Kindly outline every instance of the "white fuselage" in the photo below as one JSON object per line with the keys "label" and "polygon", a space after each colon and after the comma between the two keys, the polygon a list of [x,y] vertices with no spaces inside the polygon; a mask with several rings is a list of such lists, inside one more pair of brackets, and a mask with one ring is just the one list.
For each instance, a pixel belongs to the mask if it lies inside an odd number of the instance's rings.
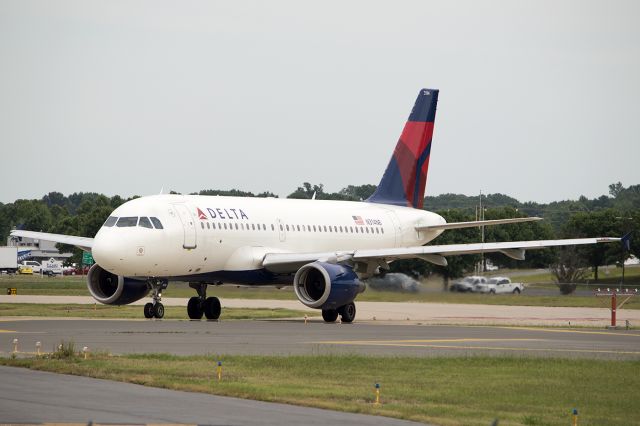
{"label": "white fuselage", "polygon": [[[445,223],[444,219],[435,213],[411,208],[363,202],[183,195],[155,195],[132,200],[113,210],[112,217],[129,218],[112,226],[103,226],[95,237],[92,254],[99,265],[114,274],[135,277],[184,277],[224,271],[238,273],[260,270],[265,253],[292,252],[298,253],[357,250],[424,245],[439,235],[441,231],[417,232],[415,226],[436,225]],[[161,222],[162,229],[131,224],[139,217],[156,218]]]}

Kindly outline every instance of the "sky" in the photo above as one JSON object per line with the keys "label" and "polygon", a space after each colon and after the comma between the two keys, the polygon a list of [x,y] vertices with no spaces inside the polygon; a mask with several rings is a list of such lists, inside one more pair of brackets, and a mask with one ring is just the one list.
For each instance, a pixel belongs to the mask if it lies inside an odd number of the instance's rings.
{"label": "sky", "polygon": [[148,195],[171,190],[185,193],[208,189],[237,189],[255,192],[270,191],[285,197],[304,182],[323,184],[330,193],[351,184],[378,184],[420,88],[440,89],[426,193],[431,196],[446,193],[504,193],[523,201],[546,202],[607,194],[609,183],[640,184],[640,1],[270,1],[0,1],[0,203],[22,198],[39,198],[49,192],[97,192],[112,195]]}

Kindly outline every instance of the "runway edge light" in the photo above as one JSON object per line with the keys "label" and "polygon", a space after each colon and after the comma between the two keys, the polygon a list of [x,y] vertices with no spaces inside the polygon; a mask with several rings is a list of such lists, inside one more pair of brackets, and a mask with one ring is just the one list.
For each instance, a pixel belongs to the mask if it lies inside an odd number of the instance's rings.
{"label": "runway edge light", "polygon": [[217,369],[216,367],[217,373],[217,379],[219,383],[221,381],[222,371],[222,363],[223,362],[219,361],[217,363]]}
{"label": "runway edge light", "polygon": [[578,411],[575,407],[572,412],[572,426],[578,426]]}

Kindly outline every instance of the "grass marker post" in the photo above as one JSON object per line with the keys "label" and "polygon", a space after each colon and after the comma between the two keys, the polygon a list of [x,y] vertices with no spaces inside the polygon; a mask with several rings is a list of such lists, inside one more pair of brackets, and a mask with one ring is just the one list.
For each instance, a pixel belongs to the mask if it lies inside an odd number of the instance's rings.
{"label": "grass marker post", "polygon": [[222,371],[222,363],[223,362],[219,361],[217,363],[217,377],[219,383],[221,381]]}
{"label": "grass marker post", "polygon": [[578,426],[578,413],[577,409],[574,408],[572,414],[572,426]]}
{"label": "grass marker post", "polygon": [[42,355],[41,354],[41,347],[42,345],[40,341],[37,341],[35,345],[36,347],[36,351],[38,356]]}
{"label": "grass marker post", "polygon": [[82,350],[82,351],[84,355],[84,356],[85,361],[88,357],[89,348],[86,346],[84,346]]}
{"label": "grass marker post", "polygon": [[17,338],[14,338],[12,342],[13,344],[13,353],[17,353],[18,351],[18,344],[19,342]]}
{"label": "grass marker post", "polygon": [[380,405],[380,385],[379,383],[375,383],[375,405]]}

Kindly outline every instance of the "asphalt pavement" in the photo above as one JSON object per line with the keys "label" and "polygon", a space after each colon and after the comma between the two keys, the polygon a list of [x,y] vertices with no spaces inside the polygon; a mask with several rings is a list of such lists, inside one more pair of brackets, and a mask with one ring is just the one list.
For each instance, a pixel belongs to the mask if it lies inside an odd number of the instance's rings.
{"label": "asphalt pavement", "polygon": [[106,351],[115,354],[138,353],[168,353],[180,355],[201,354],[239,354],[272,355],[352,354],[394,356],[452,356],[521,354],[519,355],[621,359],[640,359],[640,330],[575,329],[498,326],[419,325],[367,322],[348,324],[327,324],[318,319],[305,324],[304,320],[222,321],[50,319],[7,319],[0,321],[0,355],[8,356],[13,349],[13,339],[18,339],[19,352],[34,352],[36,342],[40,342],[43,351],[50,351],[62,341],[73,341],[78,349],[86,346],[91,350]]}
{"label": "asphalt pavement", "polygon": [[155,388],[132,384],[9,367],[0,366],[0,423],[79,423],[140,424],[161,423],[215,425],[322,425],[333,424],[344,426],[357,425],[417,425],[417,423],[382,417],[347,413],[303,407]]}

